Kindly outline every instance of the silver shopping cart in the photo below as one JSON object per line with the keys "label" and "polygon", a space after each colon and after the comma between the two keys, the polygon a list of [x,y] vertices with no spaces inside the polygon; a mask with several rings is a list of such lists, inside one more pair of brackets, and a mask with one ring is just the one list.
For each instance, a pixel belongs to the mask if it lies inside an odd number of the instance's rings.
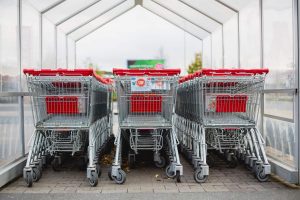
{"label": "silver shopping cart", "polygon": [[195,73],[181,79],[177,93],[176,118],[175,123],[176,129],[183,151],[190,160],[196,169],[194,176],[195,180],[200,183],[206,181],[209,174],[209,171],[206,159],[207,155],[207,148],[216,150],[223,154],[231,167],[235,167],[239,158],[244,161],[254,171],[258,180],[263,181],[268,180],[270,173],[270,166],[264,148],[264,139],[257,128],[257,124],[261,98],[261,93],[264,87],[264,82],[268,69],[220,69],[216,70],[208,69],[203,69]]}
{"label": "silver shopping cart", "polygon": [[117,93],[119,116],[119,124],[120,130],[115,140],[116,150],[115,156],[111,171],[109,173],[109,177],[119,184],[125,183],[126,177],[126,173],[121,169],[122,159],[122,153],[125,149],[125,143],[129,144],[130,152],[128,156],[128,161],[131,166],[135,161],[135,155],[141,150],[147,150],[155,152],[153,158],[157,167],[165,167],[167,159],[163,156],[162,150],[167,155],[170,163],[166,168],[166,172],[169,177],[175,178],[178,182],[182,173],[182,166],[179,157],[177,147],[178,141],[172,127],[172,123],[176,96],[176,88],[178,84],[178,79],[179,69],[170,69],[158,70],[146,69],[142,70],[132,69],[113,69]]}
{"label": "silver shopping cart", "polygon": [[44,69],[40,70],[27,69],[23,70],[27,80],[28,89],[32,94],[31,100],[35,129],[31,139],[29,152],[27,161],[23,171],[23,175],[27,186],[31,187],[33,182],[37,181],[41,178],[42,168],[52,157],[52,166],[54,170],[58,170],[61,164],[63,155],[69,154],[83,158],[85,166],[88,160],[87,171],[87,177],[91,186],[96,186],[101,172],[99,161],[99,154],[104,148],[111,136],[111,116],[111,94],[112,88],[110,79],[105,79],[96,74],[92,69],[78,69],[72,70],[62,69],[52,70]]}

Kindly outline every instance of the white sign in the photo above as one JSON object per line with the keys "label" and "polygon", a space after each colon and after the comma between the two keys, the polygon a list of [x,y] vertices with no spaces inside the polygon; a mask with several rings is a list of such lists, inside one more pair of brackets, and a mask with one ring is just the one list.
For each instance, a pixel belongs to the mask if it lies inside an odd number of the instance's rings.
{"label": "white sign", "polygon": [[132,77],[131,80],[131,91],[137,92],[142,91],[151,91],[151,82],[149,77]]}

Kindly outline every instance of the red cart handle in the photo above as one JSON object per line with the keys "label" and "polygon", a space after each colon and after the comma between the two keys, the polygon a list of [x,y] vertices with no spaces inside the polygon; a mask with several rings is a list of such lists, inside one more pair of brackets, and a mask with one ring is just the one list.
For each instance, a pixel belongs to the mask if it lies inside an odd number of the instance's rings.
{"label": "red cart handle", "polygon": [[153,76],[172,76],[179,75],[180,73],[180,69],[158,69],[160,70],[152,69],[118,69],[114,68],[113,70],[113,74],[121,76],[142,76],[146,75]]}
{"label": "red cart handle", "polygon": [[26,74],[34,76],[58,76],[56,75],[65,76],[93,76],[100,82],[106,84],[111,84],[112,82],[112,80],[110,79],[106,79],[97,74],[93,69],[76,69],[72,70],[68,69],[43,69],[39,70],[31,69],[25,69],[24,68],[23,73]]}
{"label": "red cart handle", "polygon": [[197,76],[204,76],[202,75],[211,76],[215,76],[213,75],[221,76],[225,76],[229,75],[238,76],[257,75],[261,75],[266,74],[269,72],[269,69],[203,69],[197,72]]}

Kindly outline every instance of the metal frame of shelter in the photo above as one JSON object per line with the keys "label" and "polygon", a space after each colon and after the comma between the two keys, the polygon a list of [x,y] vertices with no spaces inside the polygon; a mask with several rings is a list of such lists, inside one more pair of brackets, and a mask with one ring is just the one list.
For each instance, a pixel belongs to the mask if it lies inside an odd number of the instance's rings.
{"label": "metal frame of shelter", "polygon": [[[159,17],[189,34],[202,41],[207,37],[210,37],[210,47],[211,63],[213,58],[212,45],[212,34],[215,30],[210,29],[200,20],[193,18],[179,12],[170,5],[168,1],[154,0],[120,0],[107,9],[98,13],[83,23],[78,24],[70,30],[65,33],[66,37],[66,67],[68,67],[69,59],[69,38],[80,29],[101,18],[108,13],[112,12],[121,7],[126,3],[132,2],[132,5],[125,9],[78,37],[74,39],[75,45],[74,51],[75,59],[75,68],[76,66],[76,44],[83,39],[129,11],[135,7],[140,6],[149,12]],[[296,137],[297,149],[295,157],[298,169],[289,169],[284,167],[275,161],[273,163],[277,174],[292,182],[299,183],[300,178],[299,169],[300,164],[299,153],[299,146],[300,142],[299,131],[300,108],[299,103],[300,96],[298,90],[299,86],[299,59],[300,53],[299,49],[300,43],[300,32],[299,28],[300,16],[300,5],[297,0],[293,0],[293,10],[294,38],[295,42],[294,51],[294,60],[296,71],[296,85],[294,89],[279,89],[265,90],[265,93],[283,93],[294,94],[295,100],[295,113],[293,121],[296,126]],[[194,6],[186,0],[171,0],[184,7],[188,11],[198,13],[199,17],[205,18],[208,23],[214,24],[221,29],[222,38],[221,42],[222,50],[222,63],[224,67],[224,22],[220,21],[214,16]],[[58,39],[57,34],[59,30],[58,28],[70,20],[105,0],[94,0],[71,14],[62,18],[54,23],[55,29],[55,61],[57,65],[58,49]],[[226,0],[211,0],[211,2],[216,3],[224,9],[236,16],[237,24],[237,67],[240,68],[240,10],[226,2]],[[23,97],[31,94],[21,92],[15,93],[0,93],[1,97],[14,96],[19,97],[20,119],[20,130],[19,135],[22,141],[22,157],[20,163],[24,162],[25,156],[24,127],[24,112]],[[40,63],[43,67],[43,19],[45,15],[69,0],[58,0],[42,10],[37,10],[40,14]],[[31,0],[18,0],[18,27],[17,31],[18,39],[18,64],[21,70],[22,46],[22,36],[21,32],[22,20],[22,2]],[[263,36],[264,32],[263,27],[263,0],[259,0],[260,38],[260,67],[264,67],[263,48]],[[14,178],[12,174],[18,175],[18,172],[23,169],[20,165],[14,164],[10,169],[5,172],[8,175],[0,176],[0,186]],[[262,102],[261,115],[261,120],[265,116],[277,119],[279,118],[275,116],[267,116],[264,112],[264,106]],[[163,13],[167,13],[174,17],[181,20],[181,24],[173,18],[167,17]],[[291,120],[280,117],[280,120],[286,121]],[[163,11],[159,13],[153,6]],[[202,43],[202,53],[203,51],[203,41]],[[0,171],[0,175],[4,173]],[[194,31],[196,29],[199,33]]]}

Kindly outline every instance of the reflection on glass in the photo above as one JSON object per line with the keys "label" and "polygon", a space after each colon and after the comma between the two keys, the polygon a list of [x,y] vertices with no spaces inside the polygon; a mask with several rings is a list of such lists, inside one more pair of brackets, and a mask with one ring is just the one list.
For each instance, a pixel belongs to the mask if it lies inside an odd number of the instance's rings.
{"label": "reflection on glass", "polygon": [[293,119],[294,109],[294,94],[288,94],[276,93],[274,94],[265,94],[264,97],[264,113],[267,114],[285,118],[292,119]]}

